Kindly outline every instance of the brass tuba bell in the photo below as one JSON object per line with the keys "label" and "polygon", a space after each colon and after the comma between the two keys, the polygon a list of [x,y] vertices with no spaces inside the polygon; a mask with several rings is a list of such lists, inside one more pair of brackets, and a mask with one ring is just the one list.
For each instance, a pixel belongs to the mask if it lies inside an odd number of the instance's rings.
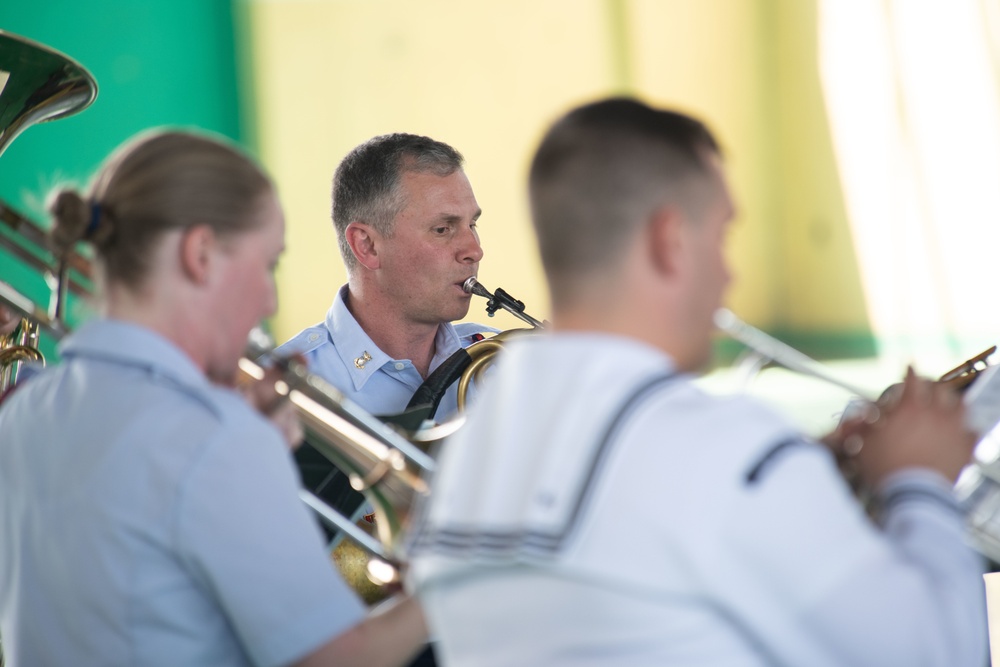
{"label": "brass tuba bell", "polygon": [[[0,154],[25,129],[30,125],[68,116],[87,108],[97,96],[97,84],[92,75],[76,61],[50,48],[14,34],[0,30]],[[66,289],[79,286],[70,284],[65,266],[52,265],[38,257],[46,252],[45,232],[0,201],[0,222],[8,227],[14,235],[0,235],[0,246],[35,269],[50,277],[53,288],[52,303],[47,317],[38,312],[30,300],[23,297],[11,286],[0,280],[0,307],[23,317],[16,330],[0,338],[0,391],[9,388],[16,380],[18,368],[23,361],[45,361],[38,349],[39,320],[47,324],[46,329],[62,330],[62,315]],[[88,272],[79,257],[73,256],[67,260],[78,271]]]}
{"label": "brass tuba bell", "polygon": [[98,89],[94,77],[76,61],[50,48],[14,34],[0,30],[0,154],[25,129],[31,125],[72,115],[88,107],[96,98]]}

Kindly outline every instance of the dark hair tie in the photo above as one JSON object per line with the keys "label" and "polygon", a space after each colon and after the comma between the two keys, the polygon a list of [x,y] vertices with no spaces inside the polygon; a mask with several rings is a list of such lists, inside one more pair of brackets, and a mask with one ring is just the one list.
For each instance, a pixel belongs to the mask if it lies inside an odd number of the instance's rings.
{"label": "dark hair tie", "polygon": [[101,213],[101,205],[97,202],[92,203],[90,208],[91,212],[89,223],[84,233],[84,238],[89,238],[95,233],[99,226]]}

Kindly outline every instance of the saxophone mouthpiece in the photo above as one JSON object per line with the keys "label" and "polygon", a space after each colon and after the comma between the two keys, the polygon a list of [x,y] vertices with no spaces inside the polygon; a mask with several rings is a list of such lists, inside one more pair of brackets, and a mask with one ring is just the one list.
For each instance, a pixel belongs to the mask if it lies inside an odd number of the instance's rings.
{"label": "saxophone mouthpiece", "polygon": [[471,276],[465,280],[462,286],[464,291],[468,293],[477,295],[489,299],[494,297],[482,284],[478,282],[475,276]]}

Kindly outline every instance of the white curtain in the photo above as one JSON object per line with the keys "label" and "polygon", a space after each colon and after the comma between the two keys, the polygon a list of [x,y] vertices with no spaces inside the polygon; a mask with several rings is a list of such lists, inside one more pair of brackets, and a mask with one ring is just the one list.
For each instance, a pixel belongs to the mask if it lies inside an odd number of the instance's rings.
{"label": "white curtain", "polygon": [[918,362],[918,369],[932,372],[943,359],[959,360],[1000,339],[1000,298],[998,291],[1000,236],[1000,109],[998,64],[1000,17],[999,0],[819,0],[820,68],[839,169],[871,322],[884,358]]}

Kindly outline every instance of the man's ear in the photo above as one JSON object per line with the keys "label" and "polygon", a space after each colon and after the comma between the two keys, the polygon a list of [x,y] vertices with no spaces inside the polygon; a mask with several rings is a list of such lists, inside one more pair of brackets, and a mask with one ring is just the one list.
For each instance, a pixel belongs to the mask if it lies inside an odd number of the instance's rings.
{"label": "man's ear", "polygon": [[653,268],[664,275],[676,274],[682,267],[683,253],[687,239],[684,233],[687,222],[680,210],[671,206],[660,206],[650,215],[647,227],[648,247]]}
{"label": "man's ear", "polygon": [[185,276],[197,284],[202,285],[209,281],[218,239],[211,227],[207,225],[196,225],[183,230],[179,246],[181,268]]}
{"label": "man's ear", "polygon": [[380,267],[380,258],[378,252],[377,242],[379,238],[378,233],[367,224],[355,221],[350,223],[345,230],[345,238],[359,264],[366,268],[374,270]]}

